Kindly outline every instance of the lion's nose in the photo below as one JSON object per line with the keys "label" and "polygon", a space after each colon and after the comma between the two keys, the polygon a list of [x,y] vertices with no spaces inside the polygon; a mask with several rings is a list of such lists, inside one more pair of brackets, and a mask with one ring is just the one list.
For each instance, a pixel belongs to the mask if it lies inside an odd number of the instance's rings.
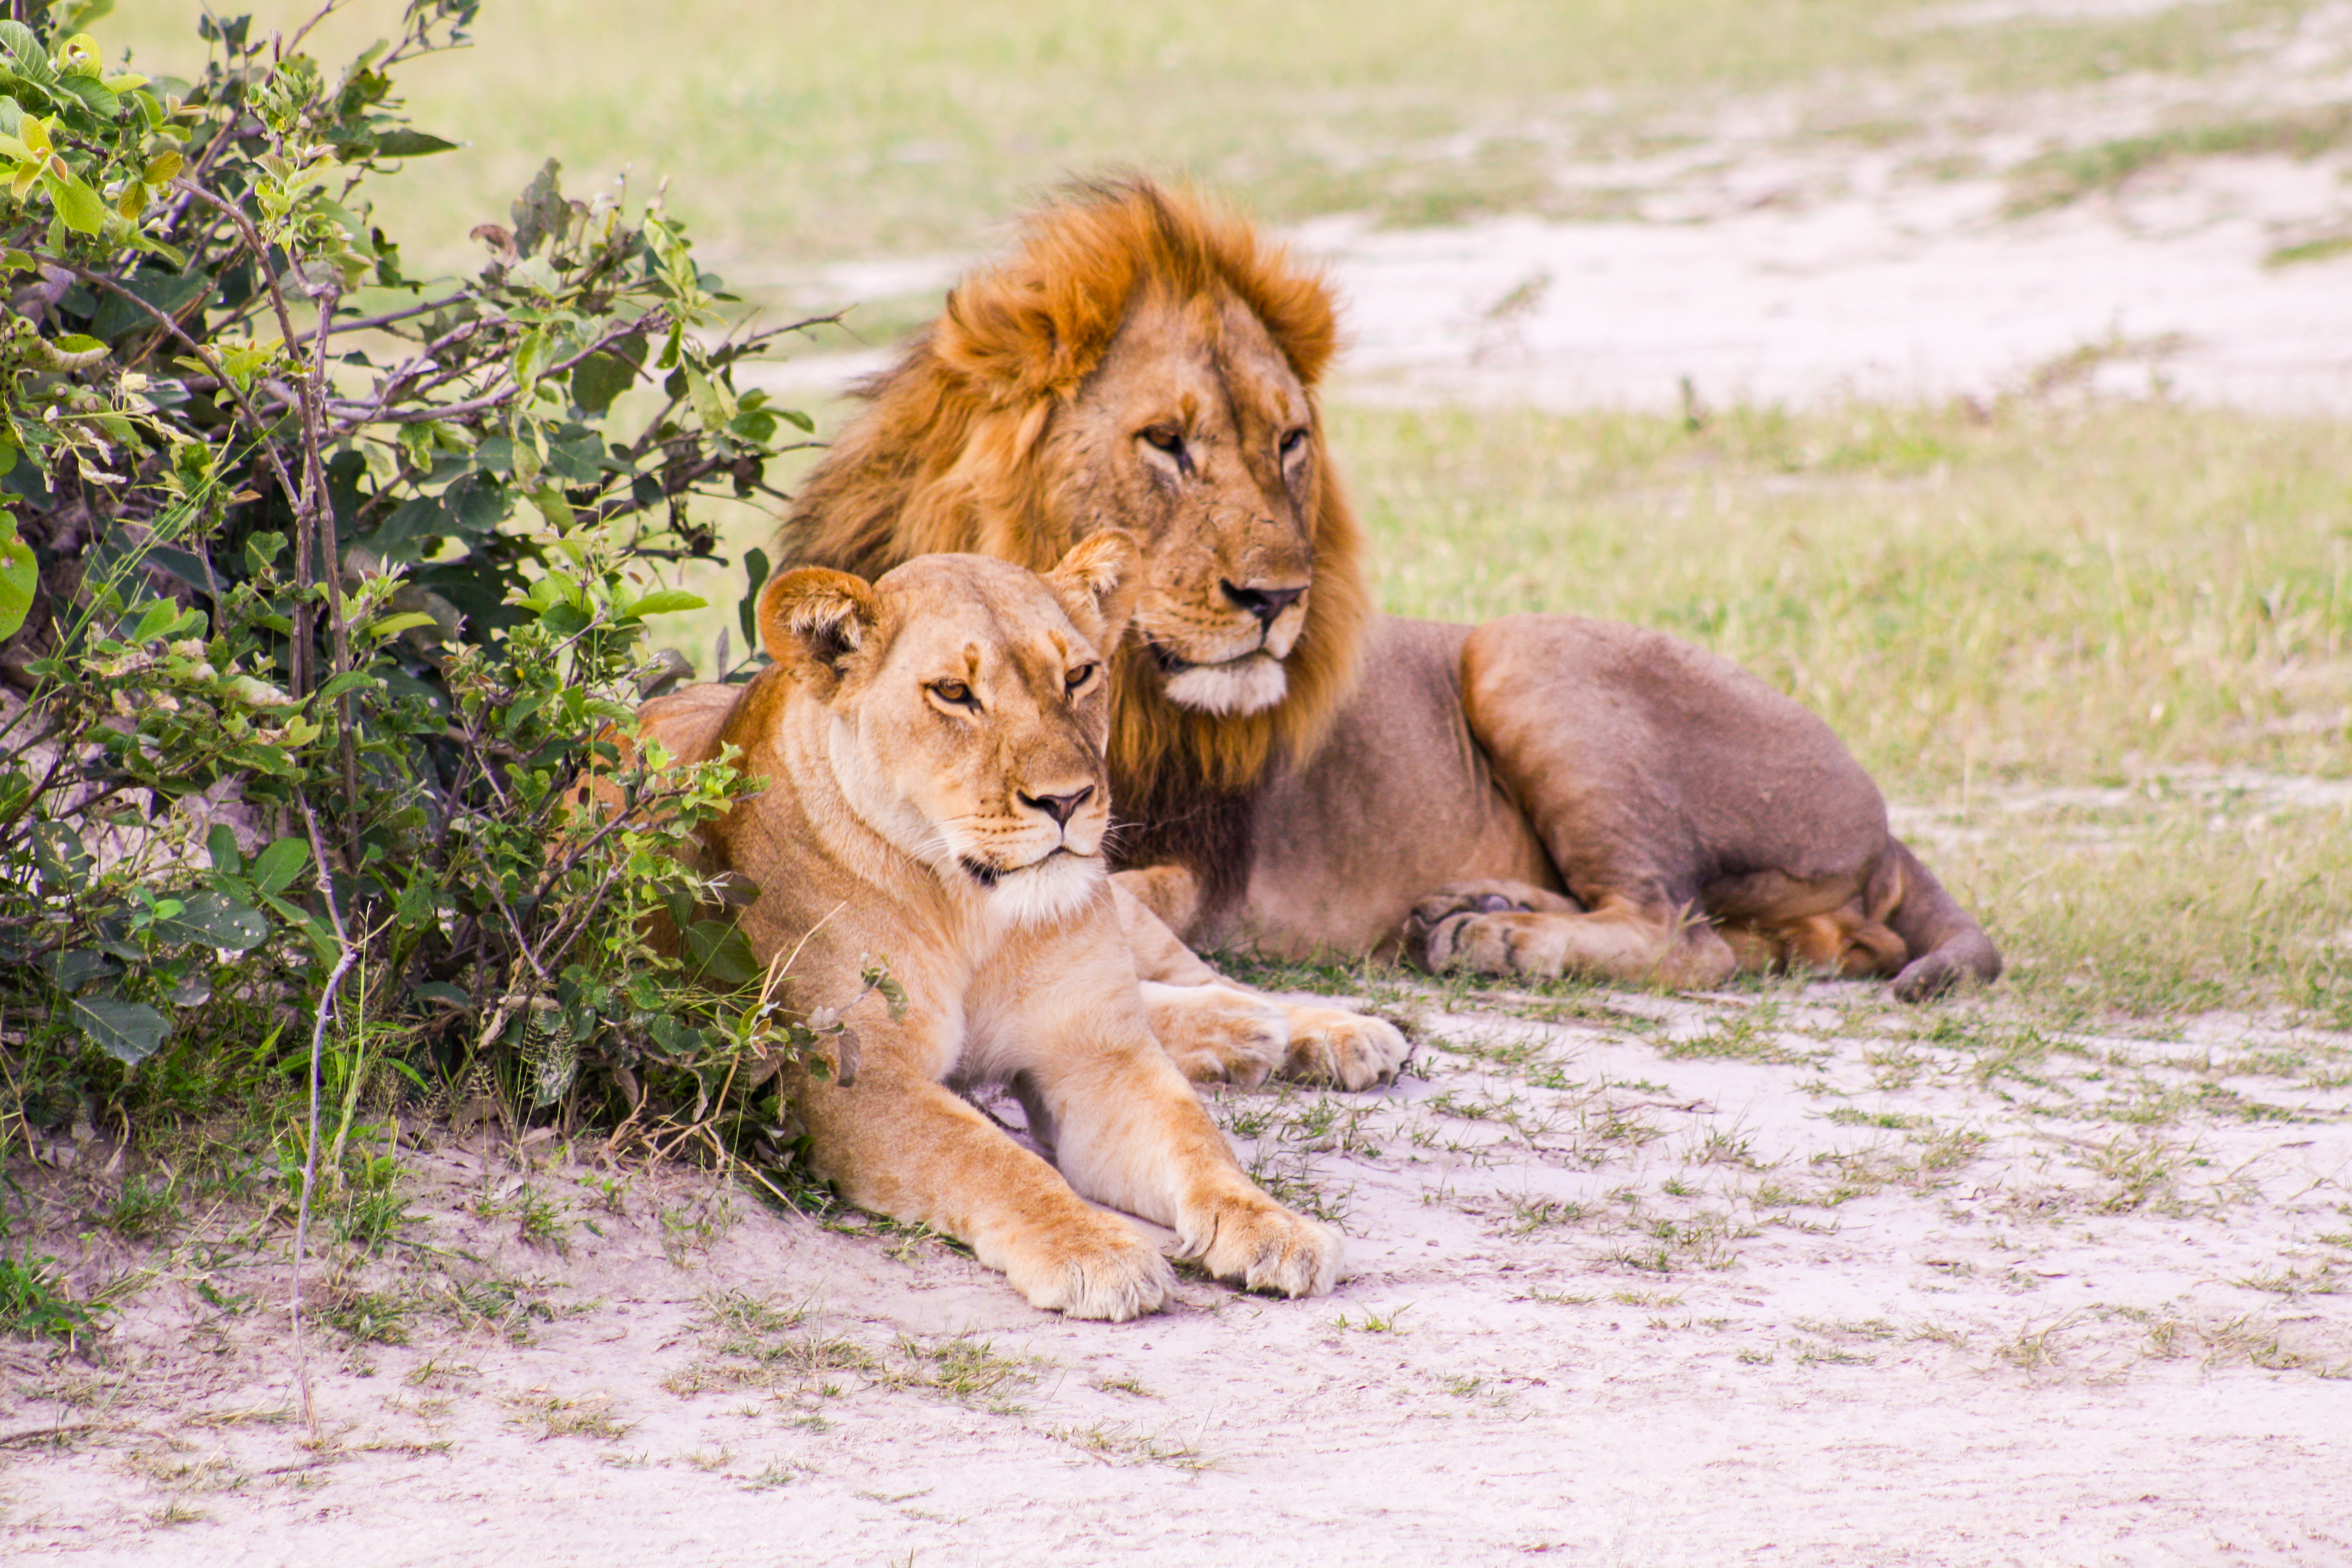
{"label": "lion's nose", "polygon": [[1224,595],[1235,605],[1258,619],[1263,627],[1270,628],[1276,618],[1306,593],[1306,587],[1264,587],[1254,585],[1237,585],[1230,581],[1221,580],[1220,586]]}
{"label": "lion's nose", "polygon": [[1095,793],[1094,786],[1088,785],[1072,793],[1062,795],[1034,795],[1023,794],[1020,797],[1024,804],[1051,816],[1057,826],[1066,826],[1071,817]]}

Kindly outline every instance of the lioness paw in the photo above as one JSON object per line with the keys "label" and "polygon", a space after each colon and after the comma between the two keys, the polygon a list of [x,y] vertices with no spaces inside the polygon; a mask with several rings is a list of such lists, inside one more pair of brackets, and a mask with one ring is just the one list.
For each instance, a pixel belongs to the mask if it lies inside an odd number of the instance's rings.
{"label": "lioness paw", "polygon": [[1146,982],[1141,988],[1148,1017],[1165,1052],[1190,1081],[1228,1082],[1246,1087],[1262,1082],[1284,1060],[1292,1028],[1280,1005],[1222,984],[1175,985]]}
{"label": "lioness paw", "polygon": [[1294,1298],[1328,1293],[1336,1284],[1344,1257],[1344,1247],[1336,1230],[1265,1201],[1256,1204],[1227,1203],[1208,1216],[1210,1227],[1207,1237],[1187,1242],[1184,1255],[1194,1258],[1214,1278],[1255,1290],[1265,1290]]}
{"label": "lioness paw", "polygon": [[1140,1237],[1129,1232],[1125,1237],[1106,1244],[1055,1249],[1054,1253],[1019,1261],[1006,1269],[1008,1280],[1035,1307],[1083,1319],[1123,1321],[1160,1310],[1174,1285],[1173,1272],[1166,1259]]}
{"label": "lioness paw", "polygon": [[1411,1048],[1403,1034],[1386,1020],[1331,1008],[1296,1005],[1288,1009],[1289,1047],[1283,1076],[1293,1080],[1334,1083],[1342,1089],[1355,1090],[1394,1079]]}

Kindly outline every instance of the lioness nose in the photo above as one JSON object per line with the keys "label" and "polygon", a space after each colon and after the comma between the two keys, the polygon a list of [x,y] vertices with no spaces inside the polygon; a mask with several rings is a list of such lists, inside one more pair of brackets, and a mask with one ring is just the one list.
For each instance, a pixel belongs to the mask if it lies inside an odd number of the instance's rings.
{"label": "lioness nose", "polygon": [[1058,826],[1066,826],[1070,818],[1094,794],[1094,786],[1089,785],[1073,793],[1063,795],[1022,795],[1020,798],[1024,804],[1051,816]]}
{"label": "lioness nose", "polygon": [[1277,588],[1237,584],[1221,579],[1220,586],[1226,596],[1238,606],[1255,616],[1263,626],[1270,627],[1274,620],[1306,592],[1305,586]]}

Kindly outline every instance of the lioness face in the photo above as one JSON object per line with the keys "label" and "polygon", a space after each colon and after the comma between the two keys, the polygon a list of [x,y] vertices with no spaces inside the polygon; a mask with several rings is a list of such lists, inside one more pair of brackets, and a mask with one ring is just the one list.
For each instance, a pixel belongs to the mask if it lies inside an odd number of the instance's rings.
{"label": "lioness face", "polygon": [[1239,300],[1221,292],[1188,301],[1148,295],[1137,304],[1076,402],[1046,434],[1047,456],[1062,478],[1062,516],[1111,516],[1137,532],[1143,550],[1142,581],[1134,620],[1172,701],[1216,715],[1248,713],[1277,705],[1288,687],[1285,666],[1305,626],[1313,571],[1317,426],[1310,398],[1262,323]]}
{"label": "lioness face", "polygon": [[810,689],[831,709],[827,747],[835,777],[855,813],[873,830],[950,884],[982,897],[992,913],[1021,925],[1065,919],[1093,897],[1106,874],[1101,852],[1110,814],[1104,748],[1109,721],[1108,681],[1099,644],[1115,644],[1125,602],[1108,606],[1135,559],[1129,537],[1115,532],[1087,541],[1049,579],[991,558],[969,555],[920,556],[868,585],[845,574],[811,570],[788,574],[761,599],[763,631],[773,611],[802,641],[790,654],[811,661]]}

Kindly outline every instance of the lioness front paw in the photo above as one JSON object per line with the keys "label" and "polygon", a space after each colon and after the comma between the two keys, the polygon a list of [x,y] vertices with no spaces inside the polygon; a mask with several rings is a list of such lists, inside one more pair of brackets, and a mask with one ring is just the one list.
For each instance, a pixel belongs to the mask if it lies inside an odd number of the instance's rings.
{"label": "lioness front paw", "polygon": [[1386,1020],[1334,1008],[1295,1006],[1288,1009],[1289,1047],[1283,1077],[1298,1081],[1330,1082],[1346,1090],[1356,1090],[1393,1079],[1412,1048],[1402,1033]]}
{"label": "lioness front paw", "polygon": [[1123,1321],[1160,1310],[1175,1283],[1171,1266],[1156,1248],[1120,1224],[1125,1236],[1084,1246],[1038,1250],[1040,1255],[1007,1267],[1006,1278],[1034,1306],[1083,1319]]}
{"label": "lioness front paw", "polygon": [[1254,1290],[1267,1290],[1292,1298],[1327,1293],[1337,1282],[1345,1250],[1339,1234],[1330,1227],[1295,1214],[1265,1199],[1256,1203],[1229,1202],[1210,1215],[1208,1236],[1186,1242],[1185,1256],[1195,1258],[1213,1278]]}
{"label": "lioness front paw", "polygon": [[1192,1082],[1228,1082],[1245,1087],[1260,1083],[1282,1062],[1291,1040],[1291,1026],[1281,1005],[1243,991],[1218,984],[1176,985],[1145,982],[1141,988],[1148,1017],[1163,1050]]}

